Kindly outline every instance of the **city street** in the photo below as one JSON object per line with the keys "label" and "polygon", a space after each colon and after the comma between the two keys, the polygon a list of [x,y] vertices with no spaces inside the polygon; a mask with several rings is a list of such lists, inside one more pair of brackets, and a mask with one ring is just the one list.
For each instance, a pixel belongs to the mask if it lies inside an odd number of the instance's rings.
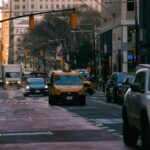
{"label": "city street", "polygon": [[[78,150],[82,149],[91,150],[103,149],[110,150],[116,149],[121,150],[134,150],[134,148],[129,148],[125,146],[122,140],[122,131],[121,106],[114,104],[109,104],[105,102],[105,96],[101,93],[96,93],[92,96],[87,96],[87,106],[49,106],[47,101],[48,97],[39,96],[35,97],[23,97],[23,89],[19,90],[12,90],[1,90],[0,93],[0,150],[7,150],[9,149],[14,150],[22,150],[29,149],[50,150],[48,149],[57,150],[59,149],[64,150],[68,149],[71,150]],[[136,149],[141,149],[138,145]]]}
{"label": "city street", "polygon": [[150,30],[150,23],[149,19],[150,9],[150,1],[134,0],[33,0],[0,0],[0,150],[95,150],[150,150],[150,82],[150,35],[148,34]]}

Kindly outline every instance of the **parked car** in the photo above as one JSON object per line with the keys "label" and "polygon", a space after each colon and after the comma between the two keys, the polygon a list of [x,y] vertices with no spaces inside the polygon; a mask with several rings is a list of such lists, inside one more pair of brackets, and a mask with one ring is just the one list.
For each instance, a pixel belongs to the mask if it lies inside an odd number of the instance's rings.
{"label": "parked car", "polygon": [[82,81],[80,77],[80,73],[78,72],[74,72],[66,71],[68,72],[58,71],[53,71],[51,75],[51,81],[49,85],[49,104],[54,105],[56,105],[60,103],[63,104],[72,103],[76,104],[85,105],[86,103],[86,98],[85,89]]}
{"label": "parked car", "polygon": [[123,82],[125,78],[128,74],[129,73],[123,72],[114,72],[111,76],[109,80],[107,81],[106,88],[106,96],[107,102],[112,102],[110,101],[115,102],[119,102],[119,98],[118,100],[119,95],[118,93]]}
{"label": "parked car", "polygon": [[136,145],[137,141],[139,136],[141,136],[142,142],[143,150],[150,150],[150,140],[149,142],[150,136],[150,63],[148,66],[144,67],[138,67],[140,68],[136,69],[135,76],[131,85],[131,89],[130,87],[125,94],[122,112],[123,120],[123,136],[124,142],[125,144],[133,146]]}
{"label": "parked car", "polygon": [[119,89],[118,96],[118,103],[122,105],[124,100],[124,96],[126,92],[128,89],[129,87],[130,89],[130,86],[133,80],[134,76],[132,75],[127,75],[124,80],[122,84]]}
{"label": "parked car", "polygon": [[26,82],[25,91],[24,96],[35,95],[43,94],[44,95],[48,95],[48,86],[45,81],[44,78],[28,78]]}

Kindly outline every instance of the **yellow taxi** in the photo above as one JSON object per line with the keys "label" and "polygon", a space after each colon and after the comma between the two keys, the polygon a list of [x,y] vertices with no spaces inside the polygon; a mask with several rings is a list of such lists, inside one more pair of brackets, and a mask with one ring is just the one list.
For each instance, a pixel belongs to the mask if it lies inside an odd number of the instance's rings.
{"label": "yellow taxi", "polygon": [[49,86],[49,104],[54,105],[61,103],[68,103],[72,102],[76,104],[85,105],[86,103],[86,95],[84,86],[82,80],[81,80],[79,72],[69,72],[57,71],[53,71],[51,74],[51,80]]}
{"label": "yellow taxi", "polygon": [[93,95],[94,91],[94,83],[88,80],[85,76],[81,75],[80,74],[81,78],[81,79],[85,88],[86,93],[90,94],[88,95]]}

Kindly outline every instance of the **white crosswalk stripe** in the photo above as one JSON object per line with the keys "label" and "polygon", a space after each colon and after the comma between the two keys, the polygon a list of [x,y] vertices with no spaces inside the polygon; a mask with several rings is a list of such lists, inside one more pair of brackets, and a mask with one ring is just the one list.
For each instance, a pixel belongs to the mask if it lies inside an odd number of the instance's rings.
{"label": "white crosswalk stripe", "polygon": [[122,118],[111,118],[107,119],[109,118],[105,118],[103,119],[95,119],[94,118],[95,122],[99,124],[99,123],[102,124],[121,124],[122,122]]}

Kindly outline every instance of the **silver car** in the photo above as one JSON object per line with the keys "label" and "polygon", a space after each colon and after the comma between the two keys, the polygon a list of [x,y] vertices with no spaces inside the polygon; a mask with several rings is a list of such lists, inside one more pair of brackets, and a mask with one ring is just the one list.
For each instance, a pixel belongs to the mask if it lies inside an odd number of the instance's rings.
{"label": "silver car", "polygon": [[136,70],[134,78],[130,88],[127,91],[125,95],[123,106],[122,114],[123,118],[123,137],[125,144],[133,146],[136,145],[138,137],[141,136],[142,138],[142,143],[144,150],[150,150],[150,104],[150,64],[149,67],[146,67],[140,68]]}

